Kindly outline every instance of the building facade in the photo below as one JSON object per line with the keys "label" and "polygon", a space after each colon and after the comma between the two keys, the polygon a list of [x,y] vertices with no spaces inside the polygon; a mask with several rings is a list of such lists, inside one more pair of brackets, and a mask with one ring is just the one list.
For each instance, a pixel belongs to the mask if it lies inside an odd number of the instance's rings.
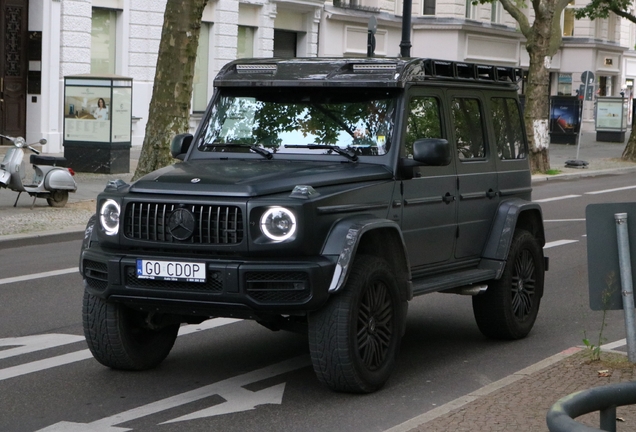
{"label": "building facade", "polygon": [[[0,87],[2,92],[0,134],[25,135],[30,143],[46,137],[45,153],[63,152],[64,77],[82,74],[114,75],[132,78],[132,145],[142,145],[152,90],[166,0],[0,0],[2,32],[0,43]],[[209,0],[203,15],[193,94],[191,126],[195,127],[213,91],[213,77],[223,65],[237,57],[334,57],[367,55],[367,32],[371,17],[377,21],[375,57],[399,56],[402,36],[402,0]],[[412,0],[411,56],[471,62],[485,62],[528,69],[528,60],[524,38],[513,19],[503,9],[500,3],[473,5],[471,0]],[[550,63],[552,95],[576,95],[581,85],[581,74],[587,70],[595,74],[594,93],[600,96],[624,96],[631,100],[636,76],[635,25],[612,14],[608,19],[575,20],[573,10],[586,4],[585,0],[574,0],[562,17],[563,44]],[[585,102],[584,127],[591,128],[595,101]]]}

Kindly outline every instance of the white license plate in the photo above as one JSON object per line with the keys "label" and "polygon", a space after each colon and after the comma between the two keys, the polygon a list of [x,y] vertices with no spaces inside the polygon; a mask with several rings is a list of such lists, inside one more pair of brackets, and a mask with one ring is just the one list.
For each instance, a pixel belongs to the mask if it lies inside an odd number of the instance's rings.
{"label": "white license plate", "polygon": [[197,262],[163,261],[137,259],[137,277],[141,279],[148,279],[170,281],[205,282],[206,278],[205,263]]}

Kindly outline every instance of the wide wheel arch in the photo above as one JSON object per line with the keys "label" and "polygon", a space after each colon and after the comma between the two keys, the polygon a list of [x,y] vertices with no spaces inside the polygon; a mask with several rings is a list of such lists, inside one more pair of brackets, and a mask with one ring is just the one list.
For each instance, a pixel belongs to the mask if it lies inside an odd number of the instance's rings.
{"label": "wide wheel arch", "polygon": [[394,269],[400,292],[403,300],[410,300],[413,296],[412,292],[410,266],[405,244],[399,225],[395,222],[389,220],[359,216],[354,218],[342,220],[335,224],[325,242],[321,254],[326,255],[337,256],[336,269],[329,288],[329,293],[336,293],[344,287],[350,273],[355,256],[362,255],[374,256],[383,259]]}

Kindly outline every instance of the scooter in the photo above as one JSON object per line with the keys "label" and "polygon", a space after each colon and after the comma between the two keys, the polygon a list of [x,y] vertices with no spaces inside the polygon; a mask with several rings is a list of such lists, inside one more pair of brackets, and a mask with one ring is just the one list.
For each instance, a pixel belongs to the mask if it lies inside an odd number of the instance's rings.
{"label": "scooter", "polygon": [[[33,208],[36,198],[45,198],[50,207],[64,207],[68,200],[68,193],[77,191],[77,185],[73,177],[74,173],[72,169],[66,167],[66,161],[65,157],[42,156],[38,150],[27,144],[24,138],[1,135],[1,137],[13,142],[14,146],[8,149],[0,165],[0,187],[10,189],[19,193],[14,204],[15,208],[22,191],[34,197],[31,209]],[[26,173],[24,161],[25,148],[31,150],[34,154],[29,157],[35,173],[30,184],[24,184]],[[40,139],[39,144],[46,144],[46,139]]]}

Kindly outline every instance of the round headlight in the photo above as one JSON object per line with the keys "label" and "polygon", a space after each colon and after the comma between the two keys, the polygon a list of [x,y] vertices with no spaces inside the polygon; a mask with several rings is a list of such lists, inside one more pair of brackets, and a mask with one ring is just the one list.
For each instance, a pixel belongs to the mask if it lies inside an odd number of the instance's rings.
{"label": "round headlight", "polygon": [[117,234],[119,229],[120,207],[118,203],[111,199],[107,199],[102,205],[100,212],[100,222],[105,234],[112,236]]}
{"label": "round headlight", "polygon": [[260,224],[261,230],[269,239],[277,241],[283,241],[289,239],[296,232],[296,219],[293,213],[288,209],[281,207],[275,207],[266,211],[262,216],[260,220]]}

